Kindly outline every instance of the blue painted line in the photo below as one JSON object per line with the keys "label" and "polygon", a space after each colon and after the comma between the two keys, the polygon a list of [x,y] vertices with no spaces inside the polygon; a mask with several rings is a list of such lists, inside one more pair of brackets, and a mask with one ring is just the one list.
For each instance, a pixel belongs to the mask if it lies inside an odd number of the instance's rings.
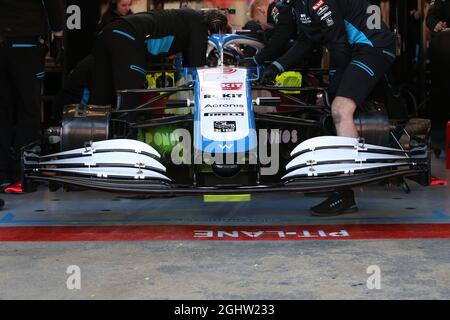
{"label": "blue painted line", "polygon": [[198,223],[207,222],[228,223],[234,221],[240,223],[279,223],[311,224],[315,222],[321,222],[325,221],[330,223],[340,224],[348,222],[359,223],[371,222],[396,223],[441,223],[450,221],[450,214],[440,209],[432,209],[431,215],[421,216],[374,217],[369,216],[365,217],[340,216],[335,218],[317,217],[306,217],[299,219],[283,219],[261,218],[244,218],[240,219],[214,218],[197,218],[193,219],[185,218],[137,218],[134,216],[128,216],[118,219],[67,220],[61,219],[17,219],[17,215],[11,212],[7,212],[0,220],[0,225],[27,226],[40,226],[44,225],[48,226],[75,225],[116,224],[121,225],[125,223],[140,223],[144,224],[167,223],[179,223],[194,222]]}
{"label": "blue painted line", "polygon": [[9,223],[11,223],[14,219],[15,215],[12,213],[9,212],[5,214],[0,220],[0,224]]}
{"label": "blue painted line", "polygon": [[450,220],[450,215],[447,213],[443,211],[439,210],[433,210],[432,213],[432,217],[438,219]]}
{"label": "blue painted line", "polygon": [[78,225],[93,226],[91,225],[114,224],[121,225],[131,223],[151,224],[158,223],[183,223],[190,222],[203,223],[207,222],[228,223],[232,222],[241,223],[252,223],[269,222],[274,224],[283,223],[306,224],[312,224],[316,222],[330,222],[330,224],[341,224],[349,222],[368,223],[366,222],[381,223],[399,223],[403,224],[426,223],[438,223],[449,222],[450,218],[447,214],[438,213],[434,216],[430,217],[380,217],[362,217],[346,218],[342,217],[336,218],[320,218],[318,217],[302,219],[240,219],[226,219],[218,218],[200,219],[166,219],[162,218],[126,219],[104,220],[54,220],[42,219],[44,220],[29,219],[19,220],[9,216],[0,220],[0,225],[29,226],[57,226]]}

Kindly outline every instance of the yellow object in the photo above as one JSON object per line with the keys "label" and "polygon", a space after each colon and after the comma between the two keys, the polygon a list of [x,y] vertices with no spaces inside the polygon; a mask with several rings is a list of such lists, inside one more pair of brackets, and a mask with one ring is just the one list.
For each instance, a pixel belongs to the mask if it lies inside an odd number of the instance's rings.
{"label": "yellow object", "polygon": [[[276,77],[275,80],[276,85],[280,87],[301,87],[302,85],[302,75],[300,72],[294,71],[287,71],[289,72],[284,72]],[[299,94],[302,92],[300,91],[295,91],[281,90],[280,92],[288,94]]]}
{"label": "yellow object", "polygon": [[240,195],[204,195],[203,198],[204,202],[246,202],[251,201],[251,194],[242,194]]}
{"label": "yellow object", "polygon": [[[148,84],[148,89],[156,88],[160,88],[162,86],[158,86],[158,82],[159,78],[161,78],[163,74],[162,72],[154,72],[156,73],[146,75],[146,79]],[[173,72],[165,72],[166,82],[170,82],[168,83],[170,87],[174,86],[175,82],[175,76]]]}

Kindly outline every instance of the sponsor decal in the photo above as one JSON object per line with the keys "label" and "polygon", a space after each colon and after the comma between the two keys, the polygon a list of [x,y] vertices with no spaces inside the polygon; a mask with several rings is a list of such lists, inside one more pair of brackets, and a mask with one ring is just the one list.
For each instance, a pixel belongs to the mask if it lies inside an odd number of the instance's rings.
{"label": "sponsor decal", "polygon": [[330,18],[330,17],[332,13],[330,10],[329,12],[328,12],[321,17],[320,20],[322,21],[328,18]]}
{"label": "sponsor decal", "polygon": [[235,132],[236,130],[236,122],[234,121],[214,121],[214,131],[217,132]]}
{"label": "sponsor decal", "polygon": [[327,26],[330,27],[334,25],[334,20],[331,18],[327,18],[329,19],[326,19]]}
{"label": "sponsor decal", "polygon": [[312,7],[314,11],[317,11],[321,6],[325,4],[323,0],[319,0],[319,1],[315,3]]}
{"label": "sponsor decal", "polygon": [[221,117],[230,116],[234,117],[236,116],[240,117],[245,115],[244,114],[243,112],[214,112],[210,113],[204,113],[204,116],[207,117]]}
{"label": "sponsor decal", "polygon": [[326,13],[329,9],[330,8],[326,5],[322,7],[317,11],[317,15],[320,16],[321,16]]}
{"label": "sponsor decal", "polygon": [[236,72],[237,70],[236,68],[224,67],[223,70],[223,74],[232,74]]}
{"label": "sponsor decal", "polygon": [[243,85],[243,83],[241,82],[225,82],[227,83],[222,83],[221,86],[222,90],[238,90],[242,89]]}
{"label": "sponsor decal", "polygon": [[301,14],[300,16],[300,20],[302,24],[308,24],[312,23],[312,19],[305,14]]}
{"label": "sponsor decal", "polygon": [[207,108],[244,108],[244,105],[242,104],[208,104],[204,106],[205,110]]}
{"label": "sponsor decal", "polygon": [[243,94],[225,93],[221,95],[211,94],[206,94],[202,97],[205,99],[227,99],[238,98],[242,98],[243,96]]}

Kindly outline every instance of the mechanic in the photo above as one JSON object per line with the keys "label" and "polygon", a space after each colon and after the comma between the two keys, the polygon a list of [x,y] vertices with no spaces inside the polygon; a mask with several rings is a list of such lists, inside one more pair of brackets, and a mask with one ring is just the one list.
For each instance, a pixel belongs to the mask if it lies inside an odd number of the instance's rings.
{"label": "mechanic", "polygon": [[112,1],[109,5],[107,10],[102,16],[100,21],[98,25],[96,34],[100,33],[104,28],[107,25],[115,19],[120,17],[129,15],[133,13],[131,9],[132,4],[132,0],[119,0],[115,1]]}
{"label": "mechanic", "polygon": [[[251,19],[244,25],[242,29],[250,32],[248,36],[255,38],[266,45],[272,34],[275,23],[273,20],[272,15],[273,8],[275,7],[277,1],[267,0],[253,0],[250,5],[247,14]],[[244,46],[244,57],[253,57],[256,53],[256,49],[250,46]]]}
{"label": "mechanic", "polygon": [[63,107],[66,105],[75,104],[88,104],[92,79],[92,75],[95,63],[94,57],[93,55],[89,55],[81,61],[69,74],[66,80],[65,80],[63,88],[57,93],[53,102],[53,108],[56,119],[61,119]]}
{"label": "mechanic", "polygon": [[[369,2],[362,0],[305,0],[296,2],[295,9],[298,16],[298,23],[297,27],[298,35],[296,42],[290,50],[266,69],[262,79],[263,83],[271,83],[278,74],[291,67],[304,57],[314,41],[322,43],[330,51],[330,84],[325,98],[327,105],[331,101],[331,111],[338,136],[358,138],[358,132],[353,120],[353,115],[357,107],[362,105],[377,83],[389,69],[395,59],[395,36],[382,21],[381,28],[373,28],[369,20],[374,18],[368,12]],[[344,190],[332,194],[327,200],[311,209],[314,215],[334,215],[358,210],[354,198],[353,190]],[[284,0],[286,4],[292,0]]]}
{"label": "mechanic", "polygon": [[432,84],[431,91],[432,101],[430,113],[433,131],[433,140],[440,141],[445,141],[445,130],[447,123],[450,118],[450,112],[447,104],[450,98],[450,81],[448,76],[450,71],[449,52],[450,54],[450,0],[435,0],[430,2],[430,6],[426,20],[426,24],[431,32],[429,55],[431,63],[431,68]]}
{"label": "mechanic", "polygon": [[206,56],[208,33],[219,33],[224,31],[228,25],[227,16],[216,10],[208,10],[203,14],[192,9],[184,8],[179,9],[140,13],[119,18],[108,25],[99,36],[94,49],[95,65],[93,75],[91,96],[89,100],[89,104],[104,105],[111,105],[114,100],[115,90],[145,88],[146,76],[146,56],[148,52],[153,57],[167,56],[181,52],[183,56],[183,63],[185,67],[198,67],[206,65]]}
{"label": "mechanic", "polygon": [[64,20],[65,14],[62,0],[45,0],[41,1],[29,0],[0,0],[0,129],[0,187],[3,192],[11,183],[19,181],[20,175],[20,149],[39,138],[40,131],[41,87],[44,75],[44,63],[47,50],[48,36],[51,29],[55,41],[62,43]]}
{"label": "mechanic", "polygon": [[[260,39],[266,46],[256,54],[256,50],[248,46],[244,46],[244,57],[253,57],[252,65],[261,65],[265,62],[274,60],[281,56],[283,52],[286,52],[294,42],[297,36],[296,25],[296,15],[294,9],[295,0],[292,0],[287,4],[281,1],[254,0],[249,8],[249,15],[253,18],[242,29],[252,31],[251,36]],[[307,59],[302,60],[302,66],[307,65],[320,68],[322,55],[322,47],[315,45],[309,53]],[[242,61],[242,65],[248,65],[248,62]]]}
{"label": "mechanic", "polygon": [[296,25],[295,14],[291,5],[287,5],[281,1],[276,1],[267,6],[267,22],[274,27],[267,42],[262,50],[256,54],[253,58],[255,64],[258,65],[262,64],[266,61],[272,61],[280,56],[280,52],[284,52],[288,47],[289,41],[296,38]]}
{"label": "mechanic", "polygon": [[[62,115],[62,110],[65,105],[76,104],[87,104],[89,100],[93,71],[95,63],[94,56],[91,54],[77,64],[77,65],[69,74],[67,78],[64,82],[64,86],[57,94],[53,102],[53,108],[56,118],[60,119]],[[110,22],[119,17],[133,14],[132,9],[131,11],[132,0],[119,0],[109,3],[108,8],[102,16],[97,28],[96,35],[100,33]]]}
{"label": "mechanic", "polygon": [[257,32],[260,30],[267,30],[273,28],[269,20],[271,9],[273,7],[274,1],[272,0],[253,0],[249,6],[248,13],[247,13],[250,18],[250,20],[244,25],[243,29],[252,31],[252,36],[256,37]]}
{"label": "mechanic", "polygon": [[446,0],[432,0],[430,3],[430,7],[426,19],[426,24],[429,29],[435,33],[441,32],[450,27],[447,25],[450,21],[450,1]]}

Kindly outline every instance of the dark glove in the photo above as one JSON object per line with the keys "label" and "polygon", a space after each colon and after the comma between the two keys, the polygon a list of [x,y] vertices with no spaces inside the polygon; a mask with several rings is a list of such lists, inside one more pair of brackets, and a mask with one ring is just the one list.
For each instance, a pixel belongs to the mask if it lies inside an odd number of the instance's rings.
{"label": "dark glove", "polygon": [[61,37],[54,37],[54,38],[51,44],[50,51],[50,56],[54,59],[56,64],[61,65],[63,64],[64,56],[64,47],[63,38]]}
{"label": "dark glove", "polygon": [[276,76],[280,73],[280,69],[278,69],[278,67],[272,63],[264,70],[264,73],[261,79],[261,84],[268,85],[273,85],[273,83],[275,80]]}
{"label": "dark glove", "polygon": [[263,75],[261,79],[261,83],[264,85],[273,85],[273,83],[276,77],[280,72],[280,71],[277,66],[272,63],[267,67],[266,67]]}

